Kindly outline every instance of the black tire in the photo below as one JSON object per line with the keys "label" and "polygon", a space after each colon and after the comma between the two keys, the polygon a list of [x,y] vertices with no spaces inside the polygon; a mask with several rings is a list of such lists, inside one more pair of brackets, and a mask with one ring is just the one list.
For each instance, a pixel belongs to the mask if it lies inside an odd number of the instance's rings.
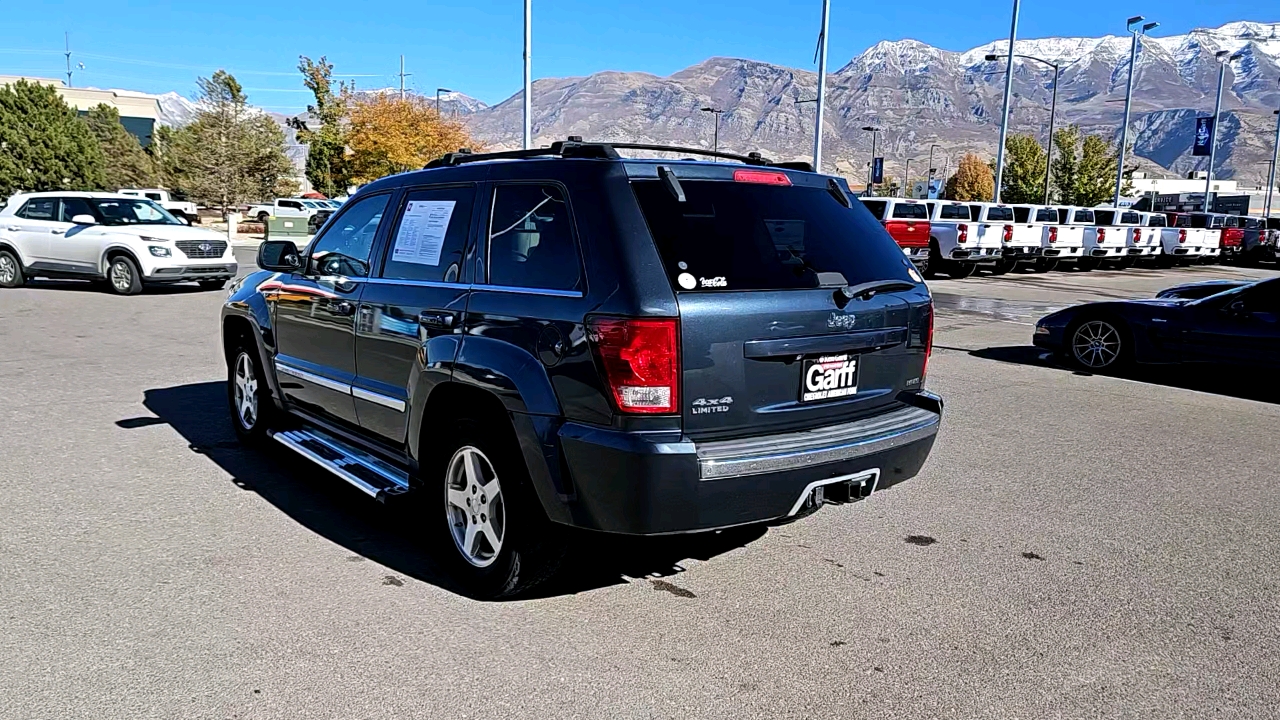
{"label": "black tire", "polygon": [[944,261],[940,253],[938,244],[936,239],[931,238],[930,242],[928,260],[922,272],[923,277],[928,280],[936,279],[938,272],[943,269]]}
{"label": "black tire", "polygon": [[0,250],[0,287],[7,288],[16,288],[24,285],[25,279],[21,263],[16,255],[8,250]]}
{"label": "black tire", "polygon": [[265,225],[269,217],[269,214],[265,212],[260,212],[256,217],[257,221]]}
{"label": "black tire", "polygon": [[226,285],[229,280],[223,279],[218,279],[214,280],[204,280],[198,281],[198,285],[202,290],[211,291],[222,290]]}
{"label": "black tire", "polygon": [[[527,468],[513,437],[495,430],[494,424],[464,418],[455,428],[423,478],[421,511],[426,513],[426,527],[431,528],[428,539],[441,562],[463,593],[478,599],[497,599],[523,594],[552,577],[559,568],[568,547],[561,529],[554,526],[546,517],[530,481]],[[449,500],[459,492],[466,498],[467,506]],[[480,489],[484,487],[497,487],[492,497]],[[471,552],[464,555],[463,546],[471,537]],[[493,536],[499,539],[494,553]],[[479,470],[479,480],[470,470]],[[471,459],[477,464],[468,470]]]}
{"label": "black tire", "polygon": [[1135,256],[1126,256],[1118,262],[1117,268],[1122,269],[1131,269],[1136,265],[1137,259]]}
{"label": "black tire", "polygon": [[948,275],[954,279],[962,279],[970,277],[975,271],[978,264],[971,262],[961,262],[951,261],[947,271]]}
{"label": "black tire", "polygon": [[1097,258],[1087,257],[1082,257],[1077,263],[1077,270],[1084,272],[1089,272],[1099,267],[1100,263]]}
{"label": "black tire", "polygon": [[992,274],[998,276],[1006,274],[1016,266],[1016,263],[1008,263],[1003,260],[997,260],[991,270]]}
{"label": "black tire", "polygon": [[107,280],[108,287],[112,292],[122,295],[135,295],[142,292],[143,286],[140,273],[136,263],[126,255],[116,255],[108,261]]}
{"label": "black tire", "polygon": [[1052,258],[1039,258],[1032,266],[1033,271],[1037,273],[1046,273],[1054,270],[1057,266],[1059,261]]}
{"label": "black tire", "polygon": [[1067,329],[1065,354],[1070,362],[1080,369],[1094,373],[1111,373],[1127,368],[1132,354],[1132,339],[1123,322],[1108,316],[1093,315],[1080,318]]}
{"label": "black tire", "polygon": [[252,344],[252,340],[241,338],[228,355],[228,404],[233,426],[238,438],[245,442],[259,444],[265,441],[275,419],[275,409],[267,381],[256,346]]}

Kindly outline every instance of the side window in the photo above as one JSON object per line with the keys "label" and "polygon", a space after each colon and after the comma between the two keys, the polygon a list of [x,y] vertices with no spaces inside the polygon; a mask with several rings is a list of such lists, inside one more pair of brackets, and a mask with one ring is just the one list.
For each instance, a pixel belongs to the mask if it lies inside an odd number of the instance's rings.
{"label": "side window", "polygon": [[877,220],[883,220],[885,217],[885,213],[887,205],[887,201],[877,200],[862,200],[862,202]]}
{"label": "side window", "polygon": [[163,200],[159,193],[145,193],[145,196],[149,199],[159,202]]}
{"label": "side window", "polygon": [[62,198],[60,218],[62,222],[70,223],[75,216],[84,215],[97,216],[89,202],[85,198],[71,197],[71,198]]}
{"label": "side window", "polygon": [[489,269],[487,283],[494,285],[555,290],[573,290],[579,288],[581,272],[579,256],[566,200],[561,189],[554,185],[523,184],[496,186],[489,229],[488,256]]}
{"label": "side window", "polygon": [[278,205],[283,208],[294,209],[300,210],[304,208],[301,203],[294,201],[289,201],[279,201]]}
{"label": "side window", "polygon": [[983,221],[982,214],[982,206],[978,205],[970,205],[971,212],[971,216],[974,221]]}
{"label": "side window", "polygon": [[1053,210],[1049,208],[1041,208],[1037,210],[1036,218],[1036,222],[1051,223],[1057,222],[1057,213]]}
{"label": "side window", "polygon": [[324,231],[313,243],[309,251],[310,267],[315,274],[327,276],[368,277],[369,271],[369,259],[375,237],[390,196],[382,194],[364,198],[353,204],[335,221],[327,224]]}
{"label": "side window", "polygon": [[468,239],[475,196],[474,186],[410,191],[402,205],[393,233],[382,276],[389,279],[446,282],[460,282],[464,256]]}
{"label": "side window", "polygon": [[56,216],[57,199],[53,198],[40,198],[27,201],[23,207],[16,213],[19,217],[32,220],[43,220],[54,221]]}
{"label": "side window", "polygon": [[1025,223],[1029,221],[1030,213],[1030,208],[1022,207],[1014,207],[1014,217],[1016,222],[1021,223]]}

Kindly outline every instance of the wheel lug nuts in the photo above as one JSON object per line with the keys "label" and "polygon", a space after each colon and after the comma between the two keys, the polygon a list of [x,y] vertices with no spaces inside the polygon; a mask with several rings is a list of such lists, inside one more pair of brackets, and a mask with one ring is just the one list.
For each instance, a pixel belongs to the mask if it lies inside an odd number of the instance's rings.
{"label": "wheel lug nuts", "polygon": [[483,522],[487,522],[487,518],[485,514],[482,513],[480,516],[481,521]]}
{"label": "wheel lug nuts", "polygon": [[472,521],[473,525],[477,523],[477,519],[475,515],[471,516]]}

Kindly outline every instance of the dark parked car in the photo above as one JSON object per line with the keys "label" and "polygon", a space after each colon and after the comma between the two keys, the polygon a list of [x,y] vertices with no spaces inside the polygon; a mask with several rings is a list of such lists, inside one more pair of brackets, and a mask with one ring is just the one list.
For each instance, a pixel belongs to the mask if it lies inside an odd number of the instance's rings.
{"label": "dark parked car", "polygon": [[1068,308],[1046,316],[1038,322],[1033,337],[1034,344],[1060,354],[1078,366],[1094,371],[1115,370],[1131,363],[1207,363],[1280,369],[1280,278],[1241,285],[1197,300],[1159,299],[1091,303]]}
{"label": "dark parked car", "polygon": [[1254,282],[1253,280],[1210,280],[1184,284],[1164,289],[1156,293],[1156,298],[1165,299],[1176,299],[1193,300],[1202,298]]}
{"label": "dark parked car", "polygon": [[302,250],[285,239],[261,245],[258,271],[233,290],[222,312],[229,396],[236,431],[247,440],[274,438],[379,501],[417,496],[422,525],[466,591],[487,598],[520,592],[550,575],[566,548],[567,527],[632,535],[661,535],[790,521],[831,502],[850,502],[913,477],[925,462],[941,420],[942,401],[923,389],[933,330],[932,297],[897,245],[862,205],[849,199],[845,181],[752,156],[732,157],[742,163],[621,158],[618,149],[707,155],[706,151],[650,146],[585,143],[573,138],[541,150],[448,155],[420,171],[388,177],[362,188]]}

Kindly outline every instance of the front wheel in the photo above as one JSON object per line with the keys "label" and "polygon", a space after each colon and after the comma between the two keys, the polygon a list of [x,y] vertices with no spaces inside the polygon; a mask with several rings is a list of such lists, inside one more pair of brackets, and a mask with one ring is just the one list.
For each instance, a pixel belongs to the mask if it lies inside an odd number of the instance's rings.
{"label": "front wheel", "polygon": [[235,350],[228,368],[228,404],[237,436],[243,441],[256,442],[265,440],[272,414],[272,402],[262,367],[255,348],[251,347],[246,343],[241,343]]}
{"label": "front wheel", "polygon": [[[530,482],[524,460],[512,440],[499,439],[491,426],[468,420],[461,422],[436,470],[436,478],[424,478],[428,514],[440,513],[432,523],[442,531],[436,540],[444,563],[466,593],[478,598],[493,599],[521,594],[552,576],[559,566],[566,549],[561,533],[546,518]],[[439,500],[429,500],[435,492]]]}
{"label": "front wheel", "polygon": [[135,295],[142,292],[142,284],[140,274],[136,264],[129,256],[119,255],[111,260],[108,269],[108,283],[112,291],[121,295]]}
{"label": "front wheel", "polygon": [[1069,352],[1071,360],[1083,369],[1095,372],[1117,369],[1125,363],[1129,352],[1128,343],[1117,324],[1108,319],[1094,318],[1085,320],[1074,326],[1069,334],[1070,342]]}
{"label": "front wheel", "polygon": [[228,281],[225,279],[217,279],[213,280],[204,280],[198,281],[199,287],[203,290],[209,291],[220,290],[224,288]]}
{"label": "front wheel", "polygon": [[21,265],[17,257],[11,252],[7,250],[0,250],[0,287],[9,288],[21,287],[24,283],[24,278]]}

